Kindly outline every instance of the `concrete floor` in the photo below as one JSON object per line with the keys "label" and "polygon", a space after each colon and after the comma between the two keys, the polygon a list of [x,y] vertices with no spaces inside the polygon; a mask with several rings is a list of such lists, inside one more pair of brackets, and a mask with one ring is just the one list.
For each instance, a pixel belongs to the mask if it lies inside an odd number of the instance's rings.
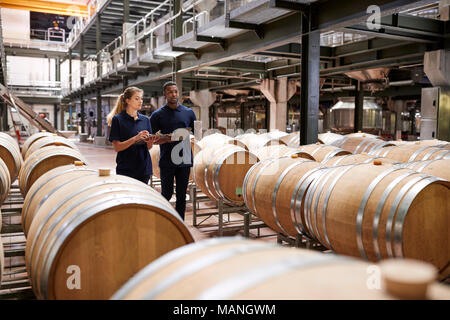
{"label": "concrete floor", "polygon": [[[113,172],[115,172],[116,163],[115,162],[116,154],[112,147],[95,146],[95,145],[88,143],[81,143],[76,140],[72,140],[77,146],[90,165],[95,168],[109,168]],[[185,217],[185,222],[196,241],[212,237],[220,236],[217,230],[218,221],[217,214],[210,217],[198,217],[197,222],[201,222],[206,218],[208,218],[198,227],[193,227],[193,207],[188,194]],[[277,238],[274,231],[266,227],[264,227],[259,229],[259,234],[258,233],[258,229],[250,229],[250,238],[256,238],[258,235],[264,236],[259,239],[266,241],[276,242]],[[232,213],[229,216],[225,215],[224,219],[226,219],[228,226],[243,223],[243,218],[240,214]],[[243,230],[224,230],[223,236],[227,236],[244,235]],[[209,212],[206,208],[212,208],[216,205],[216,201],[205,201],[200,203],[200,208],[205,209]],[[157,181],[154,187],[157,191],[161,191]],[[175,206],[175,194],[170,202]]]}

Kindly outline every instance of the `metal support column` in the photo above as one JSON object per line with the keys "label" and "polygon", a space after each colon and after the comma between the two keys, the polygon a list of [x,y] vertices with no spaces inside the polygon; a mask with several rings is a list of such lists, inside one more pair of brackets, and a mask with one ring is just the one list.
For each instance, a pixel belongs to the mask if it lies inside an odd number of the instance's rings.
{"label": "metal support column", "polygon": [[103,136],[102,129],[102,103],[101,88],[97,89],[97,121],[96,119],[97,125],[97,131],[96,133],[97,137]]}
{"label": "metal support column", "polygon": [[80,99],[80,119],[81,133],[85,133],[85,113],[84,102],[84,98],[81,94]]}
{"label": "metal support column", "polygon": [[300,144],[303,145],[316,143],[318,138],[318,125],[319,103],[320,74],[320,32],[316,31],[312,28],[314,15],[311,11],[307,15],[303,15],[301,24],[302,28],[301,65],[301,101],[300,124]]}
{"label": "metal support column", "polygon": [[54,128],[57,129],[58,129],[58,105],[56,102],[54,105]]}
{"label": "metal support column", "polygon": [[[85,113],[83,95],[81,95],[80,98],[80,119],[81,133],[85,133]],[[81,69],[83,69],[82,67],[84,59],[84,37],[85,36],[81,35],[80,40],[80,64]],[[84,84],[84,78],[82,73],[80,73],[80,85],[83,86]]]}
{"label": "metal support column", "polygon": [[[174,39],[182,35],[182,23],[183,25],[182,15],[181,15],[174,19],[173,24],[173,31],[172,35],[173,35],[172,39]],[[173,0],[173,14],[175,15],[180,11],[182,4],[182,0]]]}
{"label": "metal support column", "polygon": [[130,0],[123,0],[123,23],[128,23],[130,19]]}
{"label": "metal support column", "polygon": [[101,77],[102,73],[101,57],[100,52],[102,49],[102,44],[101,25],[101,15],[99,14],[97,14],[96,21],[96,41],[97,61],[97,77]]}
{"label": "metal support column", "polygon": [[68,56],[69,54],[69,90],[72,91],[72,49],[69,49]]}
{"label": "metal support column", "polygon": [[355,102],[354,123],[354,132],[359,132],[363,130],[363,113],[364,95],[364,91],[360,82],[356,80],[354,82],[355,88]]}

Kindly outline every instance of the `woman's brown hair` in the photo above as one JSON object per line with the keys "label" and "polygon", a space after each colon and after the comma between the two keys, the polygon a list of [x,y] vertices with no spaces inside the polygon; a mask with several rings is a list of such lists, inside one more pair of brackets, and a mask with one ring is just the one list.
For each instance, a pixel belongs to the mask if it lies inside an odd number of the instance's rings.
{"label": "woman's brown hair", "polygon": [[131,99],[132,96],[136,93],[143,93],[143,90],[139,88],[135,87],[129,87],[125,89],[125,90],[119,97],[117,101],[115,106],[107,116],[107,120],[108,126],[111,126],[112,120],[112,119],[115,115],[120,113],[125,110],[126,110],[126,99]]}

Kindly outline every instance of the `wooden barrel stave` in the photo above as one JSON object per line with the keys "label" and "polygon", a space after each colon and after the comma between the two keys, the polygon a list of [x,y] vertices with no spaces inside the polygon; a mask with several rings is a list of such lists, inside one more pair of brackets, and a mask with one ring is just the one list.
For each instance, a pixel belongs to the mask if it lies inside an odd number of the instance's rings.
{"label": "wooden barrel stave", "polygon": [[450,181],[450,159],[438,159],[434,160],[430,160],[407,163],[405,167],[416,171],[434,176]]}
{"label": "wooden barrel stave", "polygon": [[297,149],[304,152],[305,152],[311,155],[316,161],[321,162],[331,157],[343,155],[350,154],[350,152],[334,146],[321,144],[309,144],[311,145],[307,145],[301,146]]}

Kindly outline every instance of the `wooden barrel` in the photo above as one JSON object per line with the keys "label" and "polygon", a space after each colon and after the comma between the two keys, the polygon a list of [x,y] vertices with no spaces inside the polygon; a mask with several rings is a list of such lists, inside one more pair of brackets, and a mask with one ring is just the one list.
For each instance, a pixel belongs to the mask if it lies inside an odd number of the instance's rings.
{"label": "wooden barrel", "polygon": [[236,140],[238,140],[244,143],[247,147],[249,151],[254,152],[265,146],[285,144],[283,141],[277,138],[272,138],[271,136],[265,135],[261,135],[252,133],[248,133],[237,137],[236,136]]}
{"label": "wooden barrel", "polygon": [[375,165],[371,164],[356,164],[354,165],[333,167],[322,171],[309,188],[305,197],[304,212],[307,227],[314,237],[325,246],[339,254],[349,255],[375,261],[388,258],[410,258],[424,261],[434,264],[443,277],[450,274],[450,244],[448,240],[450,224],[450,182],[390,164]]}
{"label": "wooden barrel", "polygon": [[310,180],[306,179],[316,170],[320,167],[320,164],[314,161],[287,156],[287,157],[269,159],[259,162],[253,166],[246,176],[243,184],[244,200],[247,207],[257,216],[266,223],[269,227],[278,232],[294,237],[299,234],[306,235],[306,231],[300,214],[302,205],[304,192]]}
{"label": "wooden barrel", "polygon": [[[10,177],[9,170],[4,161],[0,158],[0,206],[1,206],[8,196],[10,189],[11,185],[11,181]],[[0,224],[1,226],[1,221]]]}
{"label": "wooden barrel", "polygon": [[412,162],[404,164],[404,167],[419,172],[427,174],[444,179],[450,181],[450,159],[441,159],[437,160],[431,160]]}
{"label": "wooden barrel", "polygon": [[339,147],[350,152],[354,154],[365,153],[370,153],[381,149],[386,147],[393,146],[393,144],[382,140],[370,138],[362,137],[352,137],[344,136],[344,138],[340,140],[333,143],[332,145]]}
{"label": "wooden barrel", "polygon": [[423,160],[444,159],[450,159],[450,150],[439,148],[432,146],[426,146],[419,144],[416,143],[412,144],[408,144],[383,148],[376,151],[370,153],[370,154],[384,157],[399,161],[400,162],[411,162]]}
{"label": "wooden barrel", "polygon": [[371,163],[375,160],[377,160],[381,162],[382,163],[396,163],[396,161],[388,158],[373,156],[365,154],[349,154],[347,155],[334,157],[326,160],[322,162],[322,165],[329,167],[337,166],[354,164],[363,163]]}
{"label": "wooden barrel", "polygon": [[91,167],[85,165],[80,161],[76,161],[75,164],[65,165],[49,170],[37,179],[35,183],[30,187],[29,191],[25,197],[22,209],[22,225],[25,236],[27,236],[30,227],[36,213],[40,207],[51,194],[60,188],[69,183],[76,181],[78,181],[80,185],[83,185],[83,179],[90,175],[98,176],[98,170],[96,170]]}
{"label": "wooden barrel", "polygon": [[300,151],[297,149],[288,147],[284,145],[270,145],[272,146],[267,146],[260,149],[255,152],[256,157],[257,156],[260,161],[271,158],[281,158],[279,157],[287,156],[296,155],[297,158],[302,158],[311,160],[315,160],[312,156],[305,152]]}
{"label": "wooden barrel", "polygon": [[31,146],[33,144],[40,139],[44,138],[45,137],[57,136],[57,134],[44,131],[43,132],[39,132],[32,135],[26,139],[22,146],[22,156],[25,157],[25,155],[28,150]]}
{"label": "wooden barrel", "polygon": [[279,130],[274,130],[264,133],[260,134],[261,137],[268,137],[272,139],[277,139],[282,140],[283,137],[286,137],[290,135],[290,134],[287,133]]}
{"label": "wooden barrel", "polygon": [[441,148],[448,150],[450,150],[450,143],[446,143],[437,145],[435,146]]}
{"label": "wooden barrel", "polygon": [[330,158],[337,156],[345,155],[350,154],[350,152],[334,146],[330,145],[325,145],[318,143],[314,144],[299,146],[298,150],[305,152],[311,155],[316,161],[321,162]]}
{"label": "wooden barrel", "polygon": [[26,161],[29,156],[36,151],[44,147],[49,146],[63,146],[71,148],[75,150],[79,151],[78,147],[71,141],[70,140],[63,137],[57,136],[47,136],[49,137],[44,137],[36,141],[29,147],[24,156],[24,160]]}
{"label": "wooden barrel", "polygon": [[233,145],[227,145],[223,146],[211,146],[201,150],[194,159],[193,174],[195,183],[209,198],[214,200],[223,199],[225,203],[236,205],[242,205],[244,202],[242,195],[242,187],[245,176],[250,168],[258,161],[258,158],[252,153],[240,147]]}
{"label": "wooden barrel", "polygon": [[19,187],[22,194],[25,197],[29,189],[36,180],[47,171],[60,166],[71,164],[75,161],[81,161],[87,164],[87,162],[83,156],[76,150],[62,146],[49,146],[40,149],[35,152],[29,157],[27,159],[20,173],[19,180]]}
{"label": "wooden barrel", "polygon": [[356,133],[350,133],[345,135],[345,137],[357,137],[373,139],[377,139],[384,140],[380,136],[367,133],[362,132],[358,132]]}
{"label": "wooden barrel", "polygon": [[[149,150],[152,162],[153,176],[160,178],[160,169],[159,165],[160,155],[160,147],[159,145],[155,145]],[[191,149],[193,154],[193,158],[195,158],[196,154],[201,151],[201,148],[197,142],[191,139]],[[193,181],[192,169],[189,177],[189,181]]]}
{"label": "wooden barrel", "polygon": [[243,149],[247,149],[247,146],[242,142],[238,140],[223,134],[219,133],[215,133],[204,137],[199,141],[197,141],[198,146],[200,150],[205,148],[211,145],[220,145],[231,144],[239,146],[245,148]]}
{"label": "wooden barrel", "polygon": [[[2,237],[0,237],[0,285],[2,284],[2,280],[4,271],[4,251],[2,241]],[[0,219],[1,217],[1,211],[0,213]],[[1,223],[0,225],[1,226]],[[0,229],[1,231],[1,228]]]}
{"label": "wooden barrel", "polygon": [[[329,254],[323,254],[309,250],[286,248],[270,244],[260,240],[247,240],[227,237],[229,238],[209,239],[176,249],[150,264],[132,278],[112,296],[113,300],[124,299],[136,300],[143,299],[183,300],[305,300],[327,299],[338,300],[394,299],[398,297],[392,294],[393,290],[383,283],[392,278],[381,264],[376,266],[359,260]],[[427,299],[450,299],[450,288],[435,281],[433,273],[424,280],[431,282],[420,298]],[[379,288],[368,285],[373,268],[381,276]],[[407,269],[411,273],[417,270],[417,266],[413,269],[410,262]],[[406,282],[407,292],[415,284]],[[242,314],[251,314],[245,310],[246,306],[242,306]],[[180,268],[186,268],[190,272],[180,272]],[[235,303],[233,311],[241,306]]]}
{"label": "wooden barrel", "polygon": [[323,133],[318,135],[318,139],[320,143],[325,144],[331,144],[342,139],[344,136],[342,135],[330,132],[326,132],[328,133]]}
{"label": "wooden barrel", "polygon": [[37,211],[30,228],[27,239],[25,261],[35,295],[40,299],[107,299],[130,278],[147,264],[166,253],[194,241],[188,229],[170,203],[151,187],[137,180],[122,175],[96,176],[85,176],[82,187],[79,181],[75,180],[63,186],[51,194]]}
{"label": "wooden barrel", "polygon": [[297,148],[300,144],[298,143],[300,143],[299,138],[300,140],[300,134],[298,131],[289,134],[285,136],[280,137],[279,139],[288,146],[293,148]]}
{"label": "wooden barrel", "polygon": [[8,168],[11,180],[11,183],[13,183],[19,175],[21,169],[23,165],[23,161],[17,142],[12,139],[9,135],[2,133],[0,135],[0,157],[5,163]]}

